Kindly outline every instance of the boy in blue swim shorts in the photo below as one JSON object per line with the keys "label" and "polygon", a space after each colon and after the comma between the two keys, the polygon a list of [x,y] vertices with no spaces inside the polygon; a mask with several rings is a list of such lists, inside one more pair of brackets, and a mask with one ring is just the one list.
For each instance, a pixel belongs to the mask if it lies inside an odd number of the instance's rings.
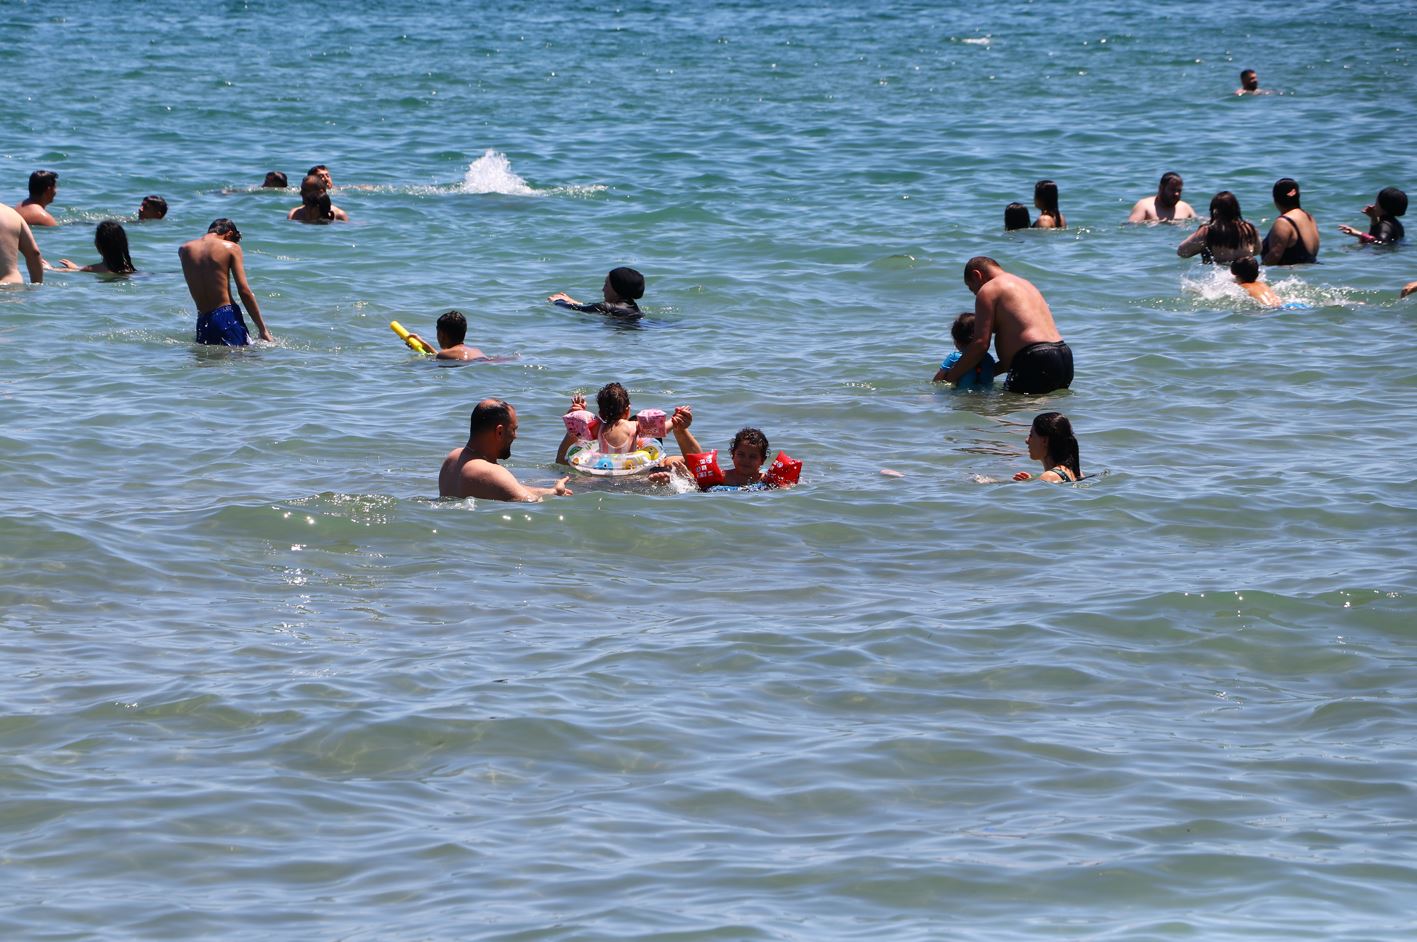
{"label": "boy in blue swim shorts", "polygon": [[[971,312],[964,312],[957,317],[951,327],[951,335],[957,349],[948,355],[933,378],[933,382],[944,381],[945,373],[961,359],[963,352],[974,339],[975,315]],[[994,357],[986,352],[974,370],[964,374],[957,380],[955,387],[960,390],[980,390],[992,388],[994,378],[995,364]]]}
{"label": "boy in blue swim shorts", "polygon": [[244,346],[251,343],[241,308],[231,300],[230,281],[234,279],[241,299],[255,321],[261,340],[272,342],[273,338],[266,326],[255,297],[246,281],[242,251],[240,247],[241,234],[233,222],[226,218],[218,218],[209,227],[207,234],[182,245],[179,251],[184,277],[199,313],[196,324],[195,343],[207,345]]}

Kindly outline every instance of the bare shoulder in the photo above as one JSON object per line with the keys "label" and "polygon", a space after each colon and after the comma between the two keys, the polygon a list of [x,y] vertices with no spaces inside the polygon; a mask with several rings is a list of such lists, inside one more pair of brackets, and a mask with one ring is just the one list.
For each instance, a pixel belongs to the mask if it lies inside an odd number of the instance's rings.
{"label": "bare shoulder", "polygon": [[1181,219],[1195,218],[1196,214],[1192,206],[1186,202],[1178,200],[1175,209],[1174,218]]}

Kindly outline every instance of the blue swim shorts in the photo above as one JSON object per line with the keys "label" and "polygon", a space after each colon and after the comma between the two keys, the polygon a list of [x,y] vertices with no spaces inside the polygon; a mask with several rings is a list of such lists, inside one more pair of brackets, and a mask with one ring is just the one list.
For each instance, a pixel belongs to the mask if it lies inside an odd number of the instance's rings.
{"label": "blue swim shorts", "polygon": [[233,346],[244,346],[250,344],[249,336],[242,312],[237,304],[226,304],[206,313],[199,314],[197,318],[195,340],[197,344]]}

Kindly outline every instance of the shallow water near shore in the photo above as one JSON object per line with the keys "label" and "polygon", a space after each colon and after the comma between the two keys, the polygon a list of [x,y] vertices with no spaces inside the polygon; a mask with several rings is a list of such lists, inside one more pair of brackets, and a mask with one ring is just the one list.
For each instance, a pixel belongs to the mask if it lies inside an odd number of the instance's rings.
{"label": "shallow water near shore", "polygon": [[[45,257],[91,263],[96,222],[124,217],[138,277],[49,273],[43,286],[0,289],[0,635],[8,676],[0,688],[0,936],[6,939],[577,940],[1408,940],[1416,920],[1412,435],[1417,403],[1417,301],[1396,296],[1417,274],[1412,248],[1361,249],[1335,232],[1388,184],[1414,191],[1417,29],[1392,10],[1262,2],[1241,7],[867,3],[844,11],[723,3],[589,5],[246,4],[17,4],[0,32],[0,64],[16,77],[0,171],[11,204],[37,166],[59,171],[58,228],[36,233]],[[799,488],[756,495],[682,495],[632,482],[572,481],[576,495],[531,506],[436,500],[436,470],[483,396],[513,401],[522,425],[509,466],[526,482],[549,484],[566,404],[617,379],[639,409],[692,403],[699,440],[722,451],[745,424],[806,465]],[[954,314],[972,307],[961,264],[984,253],[1040,286],[1077,358],[1073,389],[1040,398],[932,387]],[[1322,232],[1321,264],[1265,274],[1300,311],[1260,311],[1220,272],[1174,255],[1187,228],[1121,225],[1164,170],[1178,170],[1198,211],[1222,188],[1267,232],[1272,181],[1294,175]],[[237,351],[198,348],[175,249],[221,215],[241,226],[248,273],[277,342]],[[1087,479],[1076,487],[1013,483],[1032,416],[1056,408],[1074,422]],[[295,193],[254,190],[268,169],[299,175],[326,162],[352,223],[321,228],[285,222]],[[608,268],[624,263],[646,273],[645,319],[630,327],[546,304],[553,291],[594,300]],[[392,318],[427,337],[446,308],[467,312],[470,343],[505,360],[444,368],[410,354],[387,327]],[[1003,233],[1002,209],[1043,178],[1058,180],[1068,231]],[[147,192],[168,198],[165,221],[129,222]],[[1235,98],[1245,66],[1281,95]]]}

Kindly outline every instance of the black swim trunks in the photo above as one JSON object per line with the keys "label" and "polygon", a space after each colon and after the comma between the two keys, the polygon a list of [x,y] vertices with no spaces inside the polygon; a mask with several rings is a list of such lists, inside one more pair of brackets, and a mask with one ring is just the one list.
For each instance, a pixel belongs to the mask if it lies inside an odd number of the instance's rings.
{"label": "black swim trunks", "polygon": [[1069,387],[1073,379],[1073,360],[1071,350],[1064,341],[1035,343],[1024,347],[1014,355],[1004,387],[1007,391],[1020,393],[1039,394]]}

